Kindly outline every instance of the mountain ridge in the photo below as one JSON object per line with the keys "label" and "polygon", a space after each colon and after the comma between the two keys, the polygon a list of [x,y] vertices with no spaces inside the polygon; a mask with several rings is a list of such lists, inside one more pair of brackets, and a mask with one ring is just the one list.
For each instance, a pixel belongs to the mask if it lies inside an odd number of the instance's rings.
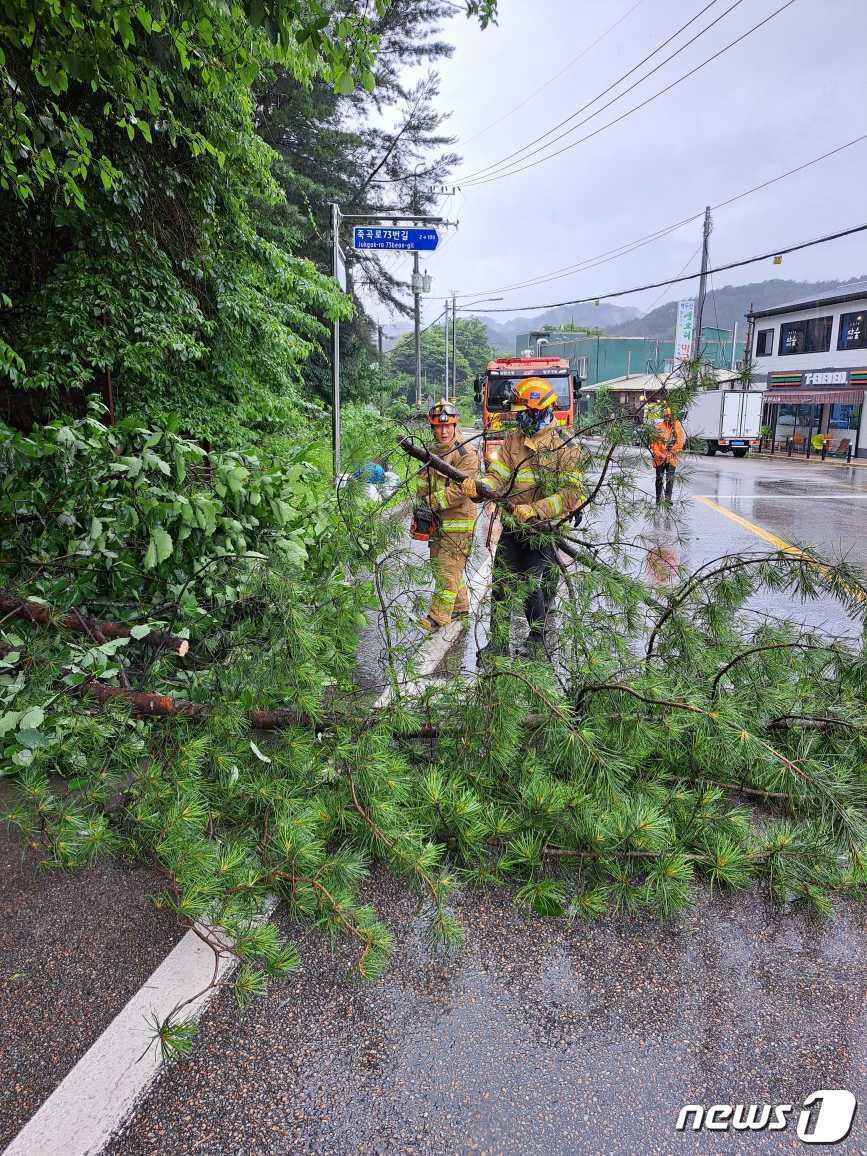
{"label": "mountain ridge", "polygon": [[[516,336],[549,326],[562,327],[571,325],[600,329],[604,335],[630,337],[673,338],[676,321],[677,301],[689,299],[685,296],[668,301],[644,314],[634,307],[616,305],[603,301],[598,305],[586,304],[556,307],[534,314],[520,313],[502,320],[483,313],[465,315],[482,321],[486,328],[491,346],[499,353],[514,354]],[[757,309],[770,308],[790,301],[831,292],[851,283],[867,279],[867,273],[838,280],[800,281],[777,278],[739,285],[709,286],[703,318],[703,326],[716,326],[730,331],[736,321],[740,336],[744,333],[746,312],[750,306]],[[400,335],[412,330],[411,324],[399,323],[386,328],[386,349],[390,349]]]}

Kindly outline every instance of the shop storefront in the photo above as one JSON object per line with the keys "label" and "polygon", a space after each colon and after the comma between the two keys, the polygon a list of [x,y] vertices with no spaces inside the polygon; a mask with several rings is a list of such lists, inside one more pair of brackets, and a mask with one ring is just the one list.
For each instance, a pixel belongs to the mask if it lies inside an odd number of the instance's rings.
{"label": "shop storefront", "polygon": [[863,402],[867,383],[867,281],[844,286],[824,296],[791,302],[772,308],[752,311],[747,315],[749,355],[747,365],[754,388],[767,389],[763,415],[765,451],[846,459],[867,458],[867,411]]}
{"label": "shop storefront", "polygon": [[769,372],[767,380],[767,392],[764,405],[763,424],[767,430],[765,445],[769,452],[852,459],[867,447],[860,445],[860,431],[864,405],[864,393],[867,386],[867,367],[793,372]]}

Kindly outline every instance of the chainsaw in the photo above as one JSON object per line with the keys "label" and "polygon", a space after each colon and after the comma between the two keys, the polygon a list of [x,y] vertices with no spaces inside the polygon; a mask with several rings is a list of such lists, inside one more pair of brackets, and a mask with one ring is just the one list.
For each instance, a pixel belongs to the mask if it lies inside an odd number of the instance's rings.
{"label": "chainsaw", "polygon": [[412,519],[410,527],[410,535],[414,540],[423,541],[429,541],[436,533],[440,526],[440,520],[434,512],[428,507],[419,507],[413,511]]}

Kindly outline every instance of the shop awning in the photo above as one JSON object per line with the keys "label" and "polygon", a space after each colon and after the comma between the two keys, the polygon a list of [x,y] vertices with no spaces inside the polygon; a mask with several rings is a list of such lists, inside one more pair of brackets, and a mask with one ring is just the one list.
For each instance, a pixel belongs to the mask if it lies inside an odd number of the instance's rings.
{"label": "shop awning", "polygon": [[771,405],[780,404],[858,404],[864,402],[864,390],[831,390],[827,389],[811,391],[801,389],[789,390],[773,390],[766,391],[764,402]]}

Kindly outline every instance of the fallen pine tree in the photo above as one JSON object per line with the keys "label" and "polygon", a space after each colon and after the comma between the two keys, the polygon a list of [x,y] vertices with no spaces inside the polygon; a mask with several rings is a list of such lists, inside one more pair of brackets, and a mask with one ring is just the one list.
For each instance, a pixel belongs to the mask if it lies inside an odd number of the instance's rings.
{"label": "fallen pine tree", "polygon": [[[166,884],[159,902],[220,950],[241,958],[234,989],[242,1003],[298,963],[295,949],[256,917],[275,893],[294,915],[355,941],[359,974],[374,978],[387,967],[391,938],[385,923],[365,901],[363,884],[373,862],[383,862],[418,893],[432,942],[456,947],[462,935],[449,904],[457,886],[510,883],[517,901],[543,916],[589,917],[644,910],[671,918],[688,905],[696,887],[733,888],[763,884],[780,905],[800,902],[827,913],[840,893],[863,894],[867,878],[865,653],[854,640],[807,636],[800,624],[749,618],[745,605],[766,590],[793,599],[834,598],[849,622],[864,622],[864,579],[853,567],[775,550],[714,559],[688,573],[673,564],[664,581],[646,581],[639,561],[651,546],[636,539],[629,517],[637,502],[629,461],[612,460],[616,424],[593,458],[608,473],[589,508],[575,562],[566,570],[550,662],[497,661],[475,677],[414,690],[413,594],[427,579],[426,567],[404,548],[398,527],[344,493],[339,508],[325,485],[315,512],[322,529],[300,561],[277,545],[280,528],[261,519],[233,549],[205,534],[148,570],[142,564],[153,536],[139,528],[122,546],[130,561],[125,581],[99,552],[69,558],[51,519],[4,531],[4,557],[22,560],[7,584],[18,606],[25,590],[58,607],[43,626],[26,614],[3,623],[1,751],[19,791],[6,816],[48,863],[71,868],[108,853],[128,854],[156,871]],[[193,670],[167,647],[133,648],[133,638],[80,629],[67,594],[82,608],[142,599],[129,615],[145,622],[156,605],[169,637],[195,633],[200,662]],[[358,633],[376,626],[382,635],[381,668],[393,687],[389,705],[376,711],[354,675]],[[236,497],[241,509],[262,484],[251,457]],[[213,482],[176,483],[188,502],[203,504]],[[110,448],[83,476],[92,487],[116,457]],[[69,500],[70,517],[92,505],[92,489]],[[178,1017],[161,1029],[166,1047],[184,1034]],[[135,482],[114,480],[113,498],[135,497]]]}

